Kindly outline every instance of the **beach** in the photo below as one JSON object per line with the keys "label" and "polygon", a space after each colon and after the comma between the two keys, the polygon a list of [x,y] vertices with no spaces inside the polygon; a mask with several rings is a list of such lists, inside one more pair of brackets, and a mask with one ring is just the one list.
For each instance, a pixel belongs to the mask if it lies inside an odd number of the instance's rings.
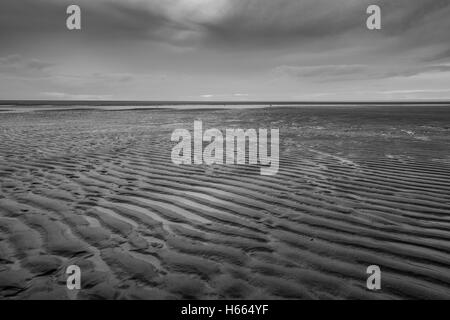
{"label": "beach", "polygon": [[[156,108],[136,110],[63,107],[44,111],[38,107],[15,112],[15,106],[8,106],[0,115],[0,299],[450,299],[450,109],[446,106],[341,106],[204,109]],[[280,133],[280,157],[278,174],[271,176],[262,176],[258,165],[174,165],[171,160],[171,133],[178,128],[192,130],[195,120],[202,120],[204,128],[278,128]],[[367,266],[378,265],[382,272],[382,290],[372,291],[366,288]],[[70,291],[66,286],[66,268],[77,264],[81,269],[81,290]]]}

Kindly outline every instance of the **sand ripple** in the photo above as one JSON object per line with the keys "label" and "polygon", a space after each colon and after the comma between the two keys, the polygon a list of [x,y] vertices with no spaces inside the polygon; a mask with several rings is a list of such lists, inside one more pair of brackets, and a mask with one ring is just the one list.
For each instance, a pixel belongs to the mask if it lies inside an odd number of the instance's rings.
{"label": "sand ripple", "polygon": [[[400,113],[335,110],[278,110],[213,111],[206,115],[200,111],[56,111],[2,114],[0,120],[0,298],[91,299],[239,298],[252,299],[280,298],[307,299],[450,298],[450,171],[448,111],[420,111],[423,131],[416,133],[427,137],[426,141],[404,133],[418,128],[414,121],[419,117],[411,111],[410,120],[399,121]],[[243,128],[268,127],[274,122],[279,126],[282,139],[280,171],[276,176],[260,176],[256,166],[174,166],[170,160],[172,123],[183,124],[188,128],[199,118],[211,127],[220,127],[222,119],[253,119],[235,124]],[[83,290],[74,295],[65,288],[65,268],[76,263],[82,268]],[[366,267],[375,264],[382,268],[382,290],[374,293],[366,289]]]}

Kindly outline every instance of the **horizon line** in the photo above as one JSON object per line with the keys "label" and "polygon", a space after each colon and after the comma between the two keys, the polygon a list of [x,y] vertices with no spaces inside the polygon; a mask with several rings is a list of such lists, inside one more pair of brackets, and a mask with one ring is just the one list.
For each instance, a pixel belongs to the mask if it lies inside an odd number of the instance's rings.
{"label": "horizon line", "polygon": [[434,104],[438,105],[445,104],[450,104],[450,100],[395,100],[389,101],[383,100],[379,101],[375,100],[355,101],[349,100],[327,101],[286,101],[266,100],[256,101],[243,100],[221,101],[217,100],[207,101],[203,100],[199,101],[195,100],[114,100],[56,100],[34,99],[13,99],[7,100],[0,99],[0,105],[45,105],[54,105],[61,104],[65,105],[76,104],[85,105],[112,106],[120,104],[134,105],[157,106],[184,105],[263,105],[311,105],[350,105],[357,104],[378,105],[401,104],[406,104],[421,105]]}

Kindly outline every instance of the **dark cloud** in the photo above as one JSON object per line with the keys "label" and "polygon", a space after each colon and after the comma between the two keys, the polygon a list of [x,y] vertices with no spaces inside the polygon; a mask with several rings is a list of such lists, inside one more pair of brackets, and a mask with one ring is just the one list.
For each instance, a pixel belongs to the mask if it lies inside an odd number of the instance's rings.
{"label": "dark cloud", "polygon": [[[371,4],[379,4],[382,9],[383,30],[379,33],[384,37],[402,36],[396,46],[397,50],[403,47],[409,48],[426,43],[431,44],[449,40],[449,26],[450,2],[446,0],[357,0],[217,0],[213,1],[203,0],[100,0],[96,1],[78,0],[77,4],[81,5],[83,16],[83,30],[76,37],[105,42],[121,40],[134,41],[152,41],[165,42],[181,46],[199,46],[227,48],[269,48],[273,46],[289,47],[303,45],[306,51],[310,43],[328,44],[339,45],[342,37],[354,38],[353,45],[358,46],[361,41],[369,41],[372,37],[365,28],[366,8]],[[27,39],[33,36],[52,37],[56,35],[74,38],[73,34],[68,35],[64,27],[66,7],[74,2],[67,0],[2,0],[2,7],[8,10],[0,10],[0,41],[15,42],[14,37]],[[346,46],[352,43],[348,40]]]}
{"label": "dark cloud", "polygon": [[440,51],[438,53],[434,54],[430,57],[427,57],[422,60],[425,62],[430,62],[441,61],[445,61],[450,60],[450,47],[449,49],[441,50],[437,49],[436,51]]}
{"label": "dark cloud", "polygon": [[[440,39],[448,33],[449,19],[431,19],[437,14],[450,10],[450,2],[446,0],[398,0],[394,1],[382,0],[250,0],[233,1],[229,0],[202,1],[174,0],[103,0],[95,1],[77,0],[83,11],[83,25],[86,31],[83,35],[101,40],[125,37],[153,39],[183,44],[191,37],[203,40],[205,45],[223,43],[252,46],[257,44],[262,45],[270,43],[288,45],[294,41],[333,41],[332,38],[354,32],[356,37],[365,31],[366,8],[371,4],[381,5],[383,16],[383,34],[394,35],[408,34],[412,29],[419,33],[422,26],[430,30],[430,36],[423,40],[436,38]],[[61,26],[65,18],[65,8],[74,1],[62,0],[43,0],[38,2],[30,0],[2,0],[2,7],[9,9],[0,12],[0,26],[2,30],[2,37],[6,37],[8,32],[17,32],[46,33],[65,32]]]}

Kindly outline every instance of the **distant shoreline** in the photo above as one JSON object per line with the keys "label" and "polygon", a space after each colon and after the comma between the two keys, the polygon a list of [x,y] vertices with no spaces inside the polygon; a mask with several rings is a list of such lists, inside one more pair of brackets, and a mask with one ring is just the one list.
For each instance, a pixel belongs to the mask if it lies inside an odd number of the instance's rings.
{"label": "distant shoreline", "polygon": [[99,100],[25,100],[0,100],[0,106],[88,106],[151,106],[155,107],[186,106],[235,106],[239,105],[252,106],[272,106],[276,107],[283,106],[321,106],[352,105],[409,105],[407,106],[416,105],[422,106],[427,105],[450,105],[450,101],[335,101],[337,102],[329,101],[143,101]]}

